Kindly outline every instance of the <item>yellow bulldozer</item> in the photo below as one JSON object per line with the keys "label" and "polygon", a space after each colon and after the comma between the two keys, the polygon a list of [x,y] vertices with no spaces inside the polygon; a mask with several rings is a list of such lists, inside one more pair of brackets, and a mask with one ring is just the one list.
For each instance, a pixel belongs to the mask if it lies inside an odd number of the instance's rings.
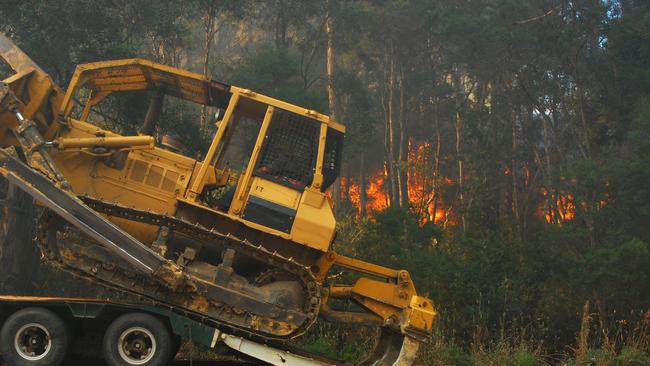
{"label": "yellow bulldozer", "polygon": [[[245,89],[215,81],[198,74],[137,58],[78,65],[65,91],[8,38],[0,34],[0,55],[14,72],[0,83],[0,172],[4,178],[32,196],[43,209],[36,236],[44,259],[56,267],[116,291],[138,296],[234,335],[276,345],[304,334],[320,316],[326,321],[375,326],[381,331],[376,348],[361,364],[370,365],[411,365],[420,344],[428,340],[436,313],[430,300],[419,295],[407,270],[394,270],[338,254],[331,249],[336,233],[336,221],[327,191],[338,177],[345,127],[328,116]],[[166,97],[217,109],[211,145],[199,160],[185,155],[169,138],[158,142],[153,135]],[[153,95],[138,136],[124,136],[105,128],[95,112],[110,95],[143,90]],[[331,275],[335,267],[355,273],[347,284]],[[333,299],[355,303],[355,311],[342,311],[331,305]]]}

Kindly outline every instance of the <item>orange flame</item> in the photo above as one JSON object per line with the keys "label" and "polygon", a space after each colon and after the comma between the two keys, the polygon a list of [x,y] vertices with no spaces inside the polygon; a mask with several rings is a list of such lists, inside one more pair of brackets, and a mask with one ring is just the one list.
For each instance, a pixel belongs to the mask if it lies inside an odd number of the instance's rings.
{"label": "orange flame", "polygon": [[571,221],[575,218],[576,208],[574,197],[572,194],[561,191],[557,193],[552,193],[549,198],[549,192],[543,189],[542,194],[546,198],[538,210],[538,214],[545,219],[548,223],[562,225],[563,222]]}
{"label": "orange flame", "polygon": [[[407,180],[409,207],[420,216],[420,223],[431,222],[445,226],[456,224],[452,207],[444,202],[442,192],[444,188],[456,184],[454,179],[440,175],[435,170],[432,155],[433,147],[430,142],[417,143],[409,141],[408,151]],[[540,192],[544,199],[536,210],[537,216],[550,224],[560,225],[574,220],[576,216],[577,205],[586,206],[585,202],[577,202],[572,193],[561,191],[551,193],[543,188]],[[382,211],[390,206],[387,181],[388,175],[386,167],[366,176],[366,202],[365,209],[371,217],[373,211]],[[361,196],[361,190],[359,179],[350,178],[350,183],[346,182],[346,177],[341,177],[341,200],[349,199],[349,203],[360,212]],[[530,186],[531,173],[529,168],[525,163],[522,167],[515,169],[514,173],[523,178],[523,186],[527,188]],[[601,209],[609,202],[609,198],[606,194],[607,198],[598,201],[595,209]],[[513,174],[513,167],[505,166],[502,173],[507,176]],[[348,189],[347,196],[344,190]]]}
{"label": "orange flame", "polygon": [[[445,204],[439,191],[442,184],[451,185],[455,182],[447,177],[441,177],[441,183],[436,185],[431,171],[433,164],[429,164],[431,144],[427,142],[416,144],[409,141],[407,184],[410,208],[419,214],[421,218],[421,223],[432,222],[445,225],[454,224],[451,207]],[[387,170],[384,168],[366,177],[366,210],[370,215],[374,211],[381,211],[387,208],[390,204],[386,186]],[[341,184],[342,200],[345,199],[345,187],[348,187],[349,202],[360,211],[361,191],[359,180],[352,178],[347,186],[346,177],[341,177]]]}
{"label": "orange flame", "polygon": [[441,182],[436,185],[436,173],[433,168],[432,155],[432,144],[427,141],[419,143],[414,143],[411,139],[409,142],[408,163],[408,193],[410,206],[418,212],[421,218],[421,223],[432,222],[438,224],[454,224],[453,220],[450,216],[452,212],[450,208],[443,202],[440,190],[442,184],[450,185],[454,184],[453,179],[446,177],[442,177]]}
{"label": "orange flame", "polygon": [[[368,212],[385,210],[389,206],[388,197],[384,190],[385,175],[383,171],[379,171],[370,176],[366,177],[366,209]],[[361,190],[359,182],[357,179],[351,178],[350,181],[348,194],[350,202],[354,207],[359,208],[361,201]],[[344,194],[344,188],[347,186],[346,177],[340,177],[341,185],[342,199],[345,199]]]}

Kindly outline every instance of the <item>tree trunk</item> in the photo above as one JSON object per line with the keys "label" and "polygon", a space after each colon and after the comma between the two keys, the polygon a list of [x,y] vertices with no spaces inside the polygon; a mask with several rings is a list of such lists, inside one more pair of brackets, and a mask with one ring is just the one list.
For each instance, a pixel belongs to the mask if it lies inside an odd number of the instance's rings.
{"label": "tree trunk", "polygon": [[367,215],[367,211],[366,207],[367,203],[366,186],[365,163],[365,152],[361,150],[360,159],[360,176],[359,180],[360,200],[359,206],[360,217],[365,218]]}
{"label": "tree trunk", "polygon": [[517,134],[516,130],[517,124],[517,115],[515,111],[511,111],[511,134],[512,142],[511,146],[512,150],[511,152],[512,156],[511,163],[511,172],[510,170],[512,185],[512,195],[511,199],[512,203],[512,211],[515,218],[516,226],[519,234],[519,210],[518,193],[517,170],[517,161],[516,157],[517,149]]}
{"label": "tree trunk", "polygon": [[152,135],[155,133],[157,125],[159,121],[159,117],[162,111],[163,104],[164,98],[164,93],[158,90],[152,97],[148,109],[146,113],[144,122],[141,130],[143,134],[148,135]]}
{"label": "tree trunk", "polygon": [[[276,49],[285,48],[287,45],[287,41],[288,21],[286,12],[286,8],[285,4],[283,0],[277,0],[277,11],[275,21],[275,43]],[[330,4],[328,3],[332,0],[327,0],[328,14],[330,13],[329,8]]]}
{"label": "tree trunk", "polygon": [[547,193],[547,204],[551,211],[551,224],[560,224],[562,219],[557,206],[558,196],[558,192],[552,188],[552,176],[550,152],[549,148],[551,143],[550,138],[550,131],[548,117],[544,117],[542,122],[543,130],[543,145],[546,171],[545,182]]}
{"label": "tree trunk", "polygon": [[590,326],[591,321],[590,306],[589,300],[587,300],[583,306],[581,324],[577,342],[576,356],[575,357],[577,365],[583,365],[587,364],[587,354],[589,347]]}
{"label": "tree trunk", "polygon": [[[335,72],[334,57],[333,26],[332,0],[327,0],[326,3],[327,11],[325,27],[326,27],[327,43],[326,61],[327,83],[328,103],[330,118],[337,121],[336,89],[334,83],[334,74]],[[339,208],[341,204],[340,179],[337,178],[332,187],[332,194],[335,208]]]}
{"label": "tree trunk", "polygon": [[462,76],[457,67],[454,71],[456,95],[455,96],[455,107],[456,111],[455,116],[455,150],[457,159],[458,192],[459,205],[458,206],[458,211],[461,223],[462,232],[465,233],[467,225],[466,223],[464,191],[464,179],[463,162],[461,146],[462,136],[462,122],[460,110],[461,110],[461,100],[464,94],[462,80]]}
{"label": "tree trunk", "polygon": [[592,159],[592,154],[589,137],[589,129],[588,131],[586,116],[584,108],[584,94],[583,89],[581,86],[582,82],[578,64],[579,53],[576,53],[574,59],[572,60],[573,72],[576,84],[576,91],[575,91],[578,96],[578,106],[580,117],[582,133],[580,133],[583,141],[582,142],[584,149],[580,150],[587,150],[583,152],[585,159]]}
{"label": "tree trunk", "polygon": [[593,289],[592,293],[593,293],[594,300],[597,308],[598,314],[599,325],[602,333],[603,339],[601,343],[603,349],[609,351],[613,351],[613,345],[609,337],[609,329],[607,317],[603,303],[602,299],[597,289]]}
{"label": "tree trunk", "polygon": [[459,110],[456,111],[455,126],[456,144],[455,144],[457,159],[458,174],[459,202],[459,212],[461,221],[461,225],[463,233],[467,232],[466,231],[465,202],[464,201],[464,181],[463,160],[461,154],[461,136],[462,124],[461,115]]}
{"label": "tree trunk", "polygon": [[441,136],[440,131],[438,109],[438,101],[437,98],[434,102],[434,121],[435,139],[436,143],[434,159],[433,184],[433,206],[432,213],[433,217],[432,220],[435,224],[436,214],[438,209],[440,193],[440,183],[441,179],[440,174],[441,141]]}
{"label": "tree trunk", "polygon": [[405,126],[407,122],[406,120],[407,116],[405,104],[405,91],[403,72],[404,71],[400,70],[399,79],[400,96],[399,105],[399,135],[398,158],[398,164],[397,175],[399,194],[399,205],[402,207],[408,207],[409,202],[408,191],[408,143],[405,136]]}
{"label": "tree trunk", "polygon": [[346,212],[352,208],[351,198],[350,196],[351,180],[352,174],[350,165],[348,164],[346,167],[346,171],[345,182],[344,191],[343,193],[344,201],[343,205],[346,211]]}
{"label": "tree trunk", "polygon": [[[211,45],[217,32],[216,23],[216,9],[214,4],[210,4],[204,16],[204,32],[203,67],[203,73],[206,78],[210,78],[209,62],[211,49]],[[201,131],[205,131],[207,124],[207,106],[203,105],[201,109],[200,122],[200,127]]]}
{"label": "tree trunk", "polygon": [[389,67],[388,103],[386,119],[386,126],[388,134],[388,169],[389,193],[389,203],[391,206],[395,204],[399,205],[398,188],[397,179],[398,171],[395,160],[395,142],[394,103],[394,94],[396,82],[395,69],[395,63],[393,51],[391,43]]}

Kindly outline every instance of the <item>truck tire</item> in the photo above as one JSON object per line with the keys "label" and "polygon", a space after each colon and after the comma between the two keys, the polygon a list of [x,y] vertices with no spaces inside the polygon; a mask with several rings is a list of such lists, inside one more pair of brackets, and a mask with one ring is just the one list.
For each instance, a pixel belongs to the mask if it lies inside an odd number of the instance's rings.
{"label": "truck tire", "polygon": [[172,337],[167,327],[158,319],[148,314],[142,313],[129,313],[118,318],[112,322],[106,331],[103,341],[103,350],[105,359],[109,366],[163,366],[168,364],[172,350]]}
{"label": "truck tire", "polygon": [[70,344],[70,336],[68,328],[63,320],[52,311],[42,308],[35,307],[20,310],[9,317],[5,322],[0,331],[0,352],[3,356],[5,362],[10,366],[56,366],[61,364],[67,355]]}

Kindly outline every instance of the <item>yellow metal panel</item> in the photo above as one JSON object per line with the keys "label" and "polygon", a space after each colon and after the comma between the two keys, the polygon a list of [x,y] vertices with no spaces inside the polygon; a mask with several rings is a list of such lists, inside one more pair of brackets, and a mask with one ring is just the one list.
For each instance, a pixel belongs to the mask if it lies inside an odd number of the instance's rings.
{"label": "yellow metal panel", "polygon": [[66,119],[72,110],[73,104],[72,97],[77,89],[85,85],[99,92],[114,91],[141,90],[164,87],[167,94],[175,96],[200,104],[219,106],[225,105],[230,96],[228,85],[211,80],[203,75],[140,59],[125,59],[127,60],[105,61],[86,64],[78,66],[71,80],[67,91],[59,109]]}
{"label": "yellow metal panel", "polygon": [[355,284],[352,290],[353,293],[378,302],[401,308],[406,308],[410,302],[410,297],[408,292],[409,288],[404,288],[393,283],[383,282],[367,278],[359,278]]}
{"label": "yellow metal panel", "polygon": [[[306,203],[306,200],[309,195],[303,193],[297,212],[291,232],[291,239],[294,241],[322,251],[327,251],[334,236],[336,228],[336,222],[331,207],[324,198],[319,207],[315,207]],[[311,194],[323,194],[312,189]]]}
{"label": "yellow metal panel", "polygon": [[[249,187],[249,183],[263,143],[272,117],[274,108],[270,106],[267,109],[261,126],[247,167],[242,177],[239,182],[235,196],[235,198],[228,212],[236,214],[240,212],[250,188]],[[260,192],[264,190],[264,187],[260,185],[258,188]]]}
{"label": "yellow metal panel", "polygon": [[342,124],[332,120],[329,121],[328,127],[332,128],[342,133],[346,133],[346,129],[345,125]]}
{"label": "yellow metal panel", "polygon": [[180,175],[178,172],[167,170],[163,179],[162,186],[161,184],[161,189],[166,191],[173,192],[175,191]]}
{"label": "yellow metal panel", "polygon": [[130,166],[130,179],[134,181],[139,183],[143,182],[149,165],[146,163],[140,160],[134,160],[132,164]]}
{"label": "yellow metal panel", "polygon": [[427,332],[432,329],[433,321],[437,314],[430,300],[426,298],[418,296],[413,296],[406,314],[407,323],[403,325],[416,328]]}
{"label": "yellow metal panel", "polygon": [[109,87],[114,86],[118,86],[128,84],[146,84],[147,81],[144,75],[134,75],[132,76],[125,76],[106,78],[94,79],[92,83],[93,86],[99,89],[105,90]]}
{"label": "yellow metal panel", "polygon": [[111,84],[106,86],[102,86],[101,89],[103,91],[113,91],[111,92],[120,91],[134,91],[143,90],[147,88],[147,83],[141,82],[143,83],[138,83],[132,82],[134,83],[122,84]]}
{"label": "yellow metal panel", "polygon": [[333,255],[335,264],[340,266],[364,273],[376,276],[379,276],[391,279],[397,279],[399,271],[385,267],[370,263],[358,259],[347,257],[336,253]]}
{"label": "yellow metal panel", "polygon": [[273,182],[256,177],[254,177],[251,187],[250,195],[255,196],[260,198],[289,208],[296,209],[300,201],[301,192],[295,190]]}
{"label": "yellow metal panel", "polygon": [[71,128],[70,130],[64,132],[61,136],[66,138],[70,138],[74,137],[78,138],[87,137],[96,137],[96,134],[99,132],[103,133],[106,137],[116,137],[120,135],[108,130],[104,130],[97,126],[90,123],[77,120],[73,119],[69,119],[68,123],[70,124]]}
{"label": "yellow metal panel", "polygon": [[206,206],[204,206],[194,201],[182,198],[177,198],[177,201],[184,203],[188,205],[196,207],[213,214],[230,218],[231,220],[240,222],[249,227],[262,232],[271,234],[288,240],[290,239],[290,235],[280,231],[272,229],[256,223],[243,219],[238,216],[219,211]]}
{"label": "yellow metal panel", "polygon": [[[60,113],[64,115],[64,119],[68,118],[73,109],[75,104],[73,100],[73,96],[76,90],[75,86],[78,84],[81,86],[83,81],[81,78],[81,71],[79,65],[75,70],[75,71],[69,83],[68,89],[66,91],[60,106]],[[59,122],[64,122],[63,120]]]}
{"label": "yellow metal panel", "polygon": [[157,188],[159,187],[163,177],[164,173],[164,168],[160,166],[152,164],[149,169],[149,171],[147,177],[146,184]]}
{"label": "yellow metal panel", "polygon": [[313,178],[312,187],[319,189],[321,188],[324,178],[322,173],[323,167],[323,163],[325,151],[326,138],[327,132],[327,124],[321,123],[319,134],[317,158],[316,163],[316,167]]}
{"label": "yellow metal panel", "polygon": [[230,90],[234,93],[239,93],[245,97],[292,112],[309,118],[316,122],[322,122],[339,131],[345,132],[345,126],[330,119],[330,117],[312,110],[279,100],[245,89],[235,86],[231,86]]}
{"label": "yellow metal panel", "polygon": [[[109,202],[116,202],[142,209],[172,214],[176,208],[175,194],[185,190],[188,181],[183,177],[188,176],[196,163],[193,159],[156,147],[149,150],[130,151],[124,169],[113,169],[95,157],[81,153],[52,150],[51,153],[63,175],[67,177],[76,193],[99,197]],[[123,137],[109,131],[103,131],[99,127],[80,121],[70,120],[71,130],[65,130],[64,141],[91,141],[96,139],[95,134],[100,131],[107,136],[101,140],[112,142],[129,141],[137,144],[144,141],[153,142],[152,138],[147,136]]]}
{"label": "yellow metal panel", "polygon": [[326,198],[327,197],[320,192],[321,191],[316,191],[309,189],[304,191],[305,199],[305,204],[306,204],[315,208],[320,208],[323,204]]}
{"label": "yellow metal panel", "polygon": [[191,187],[186,196],[187,198],[196,200],[198,195],[201,193],[204,187],[205,183],[204,179],[212,161],[217,151],[217,149],[231,120],[239,98],[239,94],[234,94],[231,99],[222,121],[213,139],[203,162]]}

